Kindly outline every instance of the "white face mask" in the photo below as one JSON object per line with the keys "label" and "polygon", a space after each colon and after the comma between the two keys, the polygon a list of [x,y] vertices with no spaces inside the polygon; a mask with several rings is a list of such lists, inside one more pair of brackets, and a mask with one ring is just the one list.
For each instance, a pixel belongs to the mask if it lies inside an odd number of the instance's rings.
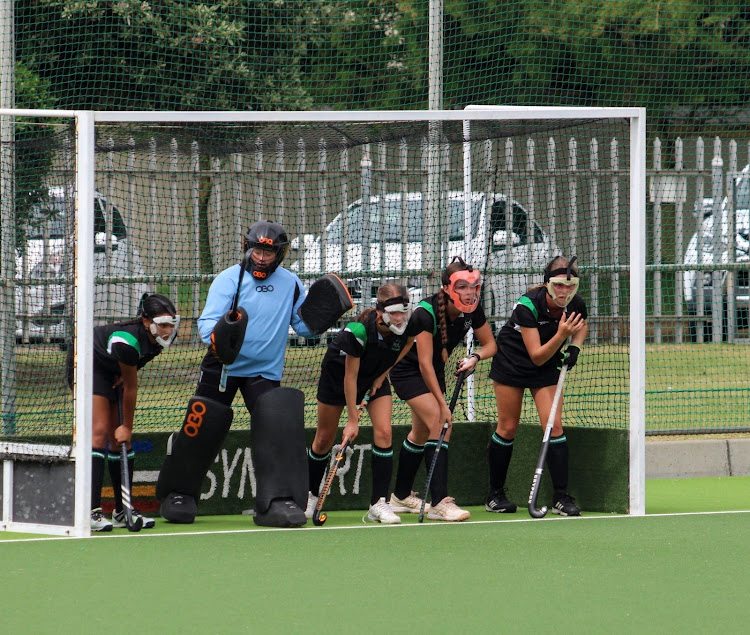
{"label": "white face mask", "polygon": [[[384,324],[395,334],[400,335],[404,333],[407,327],[411,312],[409,305],[399,304],[393,304],[384,308],[382,318]],[[395,324],[392,322],[391,313],[405,313],[403,320],[400,324]]]}
{"label": "white face mask", "polygon": [[[165,348],[169,346],[174,340],[177,335],[180,319],[179,315],[173,316],[165,315],[153,318],[149,327],[151,333],[160,345]],[[158,325],[160,324],[172,324],[174,327],[169,336],[165,338],[159,335]]]}
{"label": "white face mask", "polygon": [[[577,291],[579,284],[579,277],[574,277],[568,278],[564,276],[556,276],[550,278],[547,284],[547,290],[553,301],[559,308],[565,308],[571,302]],[[555,285],[564,285],[566,288],[566,292],[563,299],[559,299]]]}

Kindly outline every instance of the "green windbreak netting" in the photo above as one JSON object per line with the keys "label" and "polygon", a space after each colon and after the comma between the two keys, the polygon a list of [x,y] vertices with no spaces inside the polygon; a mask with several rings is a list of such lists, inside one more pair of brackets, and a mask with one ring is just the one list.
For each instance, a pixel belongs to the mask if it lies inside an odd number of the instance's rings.
{"label": "green windbreak netting", "polygon": [[236,0],[208,3],[181,1],[139,1],[4,0],[0,5],[0,59],[2,63],[1,106],[127,110],[304,110],[461,108],[470,104],[633,106],[647,108],[649,220],[647,430],[651,432],[750,430],[750,354],[748,350],[748,227],[747,176],[750,110],[750,13],[745,3],[732,0],[651,2],[642,0],[408,1],[404,2]]}

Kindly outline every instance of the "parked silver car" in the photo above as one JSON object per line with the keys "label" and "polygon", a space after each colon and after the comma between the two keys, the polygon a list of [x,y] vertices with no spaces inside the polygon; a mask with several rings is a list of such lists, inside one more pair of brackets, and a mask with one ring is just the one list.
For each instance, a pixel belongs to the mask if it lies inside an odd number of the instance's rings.
{"label": "parked silver car", "polygon": [[[711,210],[705,211],[698,230],[691,238],[685,251],[684,264],[697,267],[731,263],[738,266],[733,273],[737,329],[747,329],[750,309],[750,164],[741,171],[734,184],[735,236],[735,249],[734,258],[729,258],[730,219],[728,198],[722,200],[718,215],[718,222]],[[711,323],[713,284],[712,271],[689,270],[683,275],[685,299],[689,315],[697,315],[699,310],[698,297],[703,294],[703,318],[704,338],[709,339],[712,332]],[[722,284],[722,308],[723,338],[726,338],[728,296],[727,292],[728,270],[720,271]],[[714,243],[717,225],[721,232],[721,242]],[[694,323],[692,329],[694,335],[698,325]]]}
{"label": "parked silver car", "polygon": [[[73,265],[73,248],[71,214],[74,203],[72,193],[64,188],[50,188],[48,199],[33,208],[27,223],[26,241],[16,253],[16,309],[17,321],[16,336],[18,340],[61,342],[70,337],[68,304],[71,287],[66,281],[72,281]],[[97,192],[95,196],[95,219],[94,275],[115,277],[144,275],[138,250],[131,244],[124,218],[118,209]],[[94,308],[95,315],[107,319],[121,319],[134,316],[138,300],[147,287],[139,283],[96,284]],[[111,223],[108,229],[105,218],[107,213],[111,214]]]}
{"label": "parked silver car", "polygon": [[[403,202],[401,193],[390,193],[383,196],[371,196],[369,203],[369,223],[365,223],[363,200],[356,200],[328,224],[323,237],[307,234],[294,240],[292,246],[297,258],[291,267],[301,272],[343,272],[353,297],[366,307],[372,303],[375,289],[383,282],[378,276],[379,271],[403,271],[412,301],[416,303],[426,295],[421,279],[409,273],[421,270],[425,264],[423,245],[430,228],[423,223],[423,201],[421,192],[409,192]],[[444,219],[445,238],[440,259],[445,266],[457,254],[481,269],[493,271],[528,269],[525,273],[493,273],[485,277],[483,285],[483,304],[486,314],[497,317],[498,323],[510,314],[514,302],[533,284],[539,282],[541,272],[549,259],[561,252],[537,222],[530,222],[528,211],[517,201],[511,201],[511,228],[507,227],[506,211],[509,201],[503,193],[472,192],[470,199],[470,254],[466,254],[464,196],[462,191],[445,192],[441,201],[440,217]],[[369,267],[363,269],[374,272],[372,277],[362,277],[364,248],[369,235]],[[371,288],[362,289],[366,281],[372,284]],[[322,260],[323,243],[325,247],[325,263]],[[365,228],[369,225],[369,234],[365,237]],[[346,276],[346,272],[353,272],[355,276]]]}

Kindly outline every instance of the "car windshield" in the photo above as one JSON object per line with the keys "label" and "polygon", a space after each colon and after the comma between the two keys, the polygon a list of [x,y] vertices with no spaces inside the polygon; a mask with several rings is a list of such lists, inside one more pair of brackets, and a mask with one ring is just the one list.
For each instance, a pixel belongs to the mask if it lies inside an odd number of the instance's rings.
{"label": "car windshield", "polygon": [[[54,197],[35,206],[31,210],[28,222],[28,239],[33,240],[64,238],[69,232],[66,231],[67,209],[66,199],[61,197]],[[127,237],[124,221],[117,207],[112,204],[112,235],[121,240]],[[104,233],[106,229],[104,210],[105,203],[103,199],[97,197],[95,203],[94,233]]]}
{"label": "car windshield", "polygon": [[66,218],[65,209],[65,202],[63,198],[54,197],[50,199],[42,204],[36,206],[31,209],[28,221],[28,239],[56,239],[63,238],[66,234],[65,222]]}
{"label": "car windshield", "polygon": [[[388,198],[384,200],[374,200],[369,207],[369,230],[371,242],[378,242],[382,239],[386,242],[400,242],[403,234],[402,211],[402,203],[400,198]],[[362,204],[358,203],[349,208],[346,215],[342,214],[336,217],[326,231],[326,241],[335,244],[343,242],[344,228],[344,221],[346,221],[346,242],[350,244],[362,243],[365,231]],[[409,198],[406,204],[406,233],[408,242],[420,242],[423,238],[422,198]],[[464,212],[462,199],[450,198],[447,200],[448,210],[448,240],[454,241],[464,239]],[[472,203],[472,237],[477,235],[482,202],[475,199]],[[385,223],[380,223],[381,211],[384,207],[385,213]]]}

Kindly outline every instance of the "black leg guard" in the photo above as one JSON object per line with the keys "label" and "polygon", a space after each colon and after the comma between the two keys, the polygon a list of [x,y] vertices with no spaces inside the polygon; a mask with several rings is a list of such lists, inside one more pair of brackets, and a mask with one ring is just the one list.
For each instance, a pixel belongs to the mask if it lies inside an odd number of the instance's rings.
{"label": "black leg guard", "polygon": [[308,469],[304,428],[304,392],[293,388],[277,387],[259,396],[255,404],[251,417],[251,449],[257,485],[254,521],[258,526],[293,527],[304,525],[306,521],[304,514],[308,491]]}
{"label": "black leg guard", "polygon": [[223,444],[232,422],[233,414],[231,407],[207,398],[194,396],[190,399],[185,420],[181,429],[170,437],[167,453],[157,481],[156,496],[161,501],[160,514],[166,520],[177,523],[193,523],[197,510],[197,502],[203,481],[212,462]]}

